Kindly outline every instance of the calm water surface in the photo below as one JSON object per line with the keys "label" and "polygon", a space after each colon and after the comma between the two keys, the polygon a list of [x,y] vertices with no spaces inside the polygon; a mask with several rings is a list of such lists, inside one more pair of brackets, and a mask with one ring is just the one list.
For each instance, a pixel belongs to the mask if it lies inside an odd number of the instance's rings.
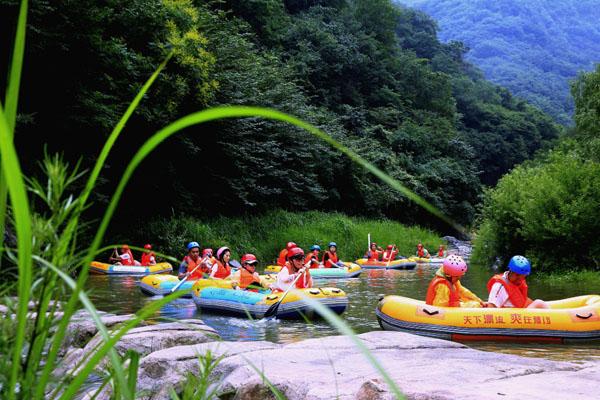
{"label": "calm water surface", "polygon": [[[396,294],[414,298],[424,299],[428,284],[438,266],[428,265],[420,265],[413,271],[376,270],[364,271],[359,278],[334,280],[315,280],[318,286],[333,286],[341,288],[348,294],[350,302],[347,310],[342,316],[357,333],[362,333],[380,329],[374,310],[380,295]],[[324,322],[318,321],[308,325],[304,322],[294,321],[261,320],[253,321],[239,318],[200,313],[191,299],[179,299],[167,305],[160,310],[156,317],[172,319],[199,318],[216,330],[224,340],[245,341],[265,340],[280,343],[292,342],[308,338],[336,335],[337,331]],[[121,314],[135,312],[156,298],[143,295],[138,288],[139,277],[127,277],[90,275],[87,286],[90,296],[99,310]],[[494,343],[467,343],[472,347],[484,350],[569,361],[600,360],[600,345],[592,344],[578,345],[516,344]],[[591,285],[584,282],[555,284],[529,279],[530,297],[551,300],[585,294],[600,293],[600,285]],[[486,292],[485,286],[492,272],[486,268],[471,266],[462,283],[482,298]]]}

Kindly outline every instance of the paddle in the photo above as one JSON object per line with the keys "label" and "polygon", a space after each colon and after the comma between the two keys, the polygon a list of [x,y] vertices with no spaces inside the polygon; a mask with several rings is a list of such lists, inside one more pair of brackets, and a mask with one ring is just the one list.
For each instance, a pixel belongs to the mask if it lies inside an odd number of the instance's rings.
{"label": "paddle", "polygon": [[389,255],[388,256],[388,262],[386,266],[386,268],[388,268],[392,259],[392,255],[395,247],[395,245],[393,245]]}
{"label": "paddle", "polygon": [[209,257],[204,257],[198,265],[191,271],[186,273],[184,277],[182,279],[176,286],[172,288],[170,292],[172,293],[176,291],[187,279],[190,275],[198,269],[208,258]]}
{"label": "paddle", "polygon": [[268,318],[272,316],[276,315],[278,309],[280,305],[288,293],[295,285],[295,284],[300,277],[304,274],[305,267],[304,267],[299,270],[298,275],[292,282],[288,288],[283,294],[280,300],[276,303],[270,306],[263,316],[263,318]]}
{"label": "paddle", "polygon": [[230,266],[234,267],[235,268],[239,269],[241,268],[241,264],[236,260],[230,260],[229,262]]}

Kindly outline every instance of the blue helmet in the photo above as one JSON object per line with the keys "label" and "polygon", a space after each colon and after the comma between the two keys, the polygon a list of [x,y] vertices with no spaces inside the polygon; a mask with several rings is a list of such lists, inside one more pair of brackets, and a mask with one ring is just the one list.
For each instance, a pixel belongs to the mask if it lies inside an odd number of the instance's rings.
{"label": "blue helmet", "polygon": [[312,245],[310,249],[311,251],[318,250],[320,251],[321,249],[319,245]]}
{"label": "blue helmet", "polygon": [[531,271],[531,265],[528,259],[520,255],[516,255],[511,258],[509,262],[508,267],[509,271],[516,273],[525,275],[529,275]]}
{"label": "blue helmet", "polygon": [[195,247],[200,249],[200,246],[198,242],[193,241],[189,243],[188,242],[187,247],[186,245],[188,251]]}
{"label": "blue helmet", "polygon": [[337,247],[337,246],[336,242],[330,242],[328,246],[329,247],[333,247],[331,246]]}

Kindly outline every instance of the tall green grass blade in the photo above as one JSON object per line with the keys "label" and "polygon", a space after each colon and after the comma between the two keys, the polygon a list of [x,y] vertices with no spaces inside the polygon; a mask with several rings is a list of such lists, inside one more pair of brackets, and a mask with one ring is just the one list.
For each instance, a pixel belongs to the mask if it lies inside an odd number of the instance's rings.
{"label": "tall green grass blade", "polygon": [[[25,44],[27,14],[28,4],[28,0],[22,0],[18,19],[10,70],[7,82],[7,88],[5,101],[6,105],[6,118],[11,140],[14,136],[14,130],[15,130],[19,91]],[[6,181],[4,177],[4,170],[0,165],[0,234],[4,234],[6,220],[7,202],[8,189]],[[0,248],[0,266],[2,257],[3,249]]]}
{"label": "tall green grass blade", "polygon": [[31,257],[32,247],[32,240],[31,217],[25,184],[23,180],[22,173],[17,155],[3,108],[0,103],[0,155],[2,167],[6,181],[14,215],[17,236],[18,266],[19,275],[18,286],[18,293],[17,328],[15,332],[15,341],[10,381],[7,390],[9,399],[15,398],[16,383],[21,372],[21,353],[23,349],[27,319],[27,314],[32,276],[32,261]]}
{"label": "tall green grass blade", "polygon": [[137,380],[138,372],[140,357],[139,353],[133,351],[129,351],[129,357],[128,357],[130,361],[128,369],[127,393],[127,397],[133,399],[135,398],[136,394]]}
{"label": "tall green grass blade", "polygon": [[[142,87],[107,140],[93,169],[82,193],[79,199],[80,203],[75,215],[69,222],[63,233],[59,242],[67,246],[70,242],[72,249],[76,240],[72,239],[75,234],[79,221],[79,216],[86,206],[88,198],[97,180],[103,166],[114,144],[125,125],[141,101],[143,97],[174,54],[171,52]],[[88,275],[89,265],[99,246],[97,244],[88,250],[88,256],[84,259],[77,283],[77,287],[74,294],[69,300],[64,310],[64,318],[59,325],[55,334],[54,339],[48,353],[45,366],[40,377],[40,382],[43,386],[48,382],[59,352],[62,341],[66,332],[68,321],[75,311],[77,300],[77,292],[81,291]],[[65,247],[59,252],[59,256],[69,250]],[[112,211],[108,217],[108,219],[112,218]],[[102,231],[101,238],[104,232]]]}

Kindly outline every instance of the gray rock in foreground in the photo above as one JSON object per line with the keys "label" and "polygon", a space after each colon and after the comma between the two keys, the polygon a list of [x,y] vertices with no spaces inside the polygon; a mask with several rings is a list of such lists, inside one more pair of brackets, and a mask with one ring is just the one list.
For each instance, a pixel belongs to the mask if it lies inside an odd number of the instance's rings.
{"label": "gray rock in foreground", "polygon": [[[354,343],[347,337],[335,336],[282,345],[265,342],[214,342],[195,345],[174,347],[149,354],[141,360],[137,387],[146,399],[167,399],[170,386],[181,391],[188,373],[198,371],[198,357],[210,350],[214,357],[223,357],[213,372],[212,378],[220,384],[219,394],[228,398],[243,399],[257,399],[274,398],[262,378],[250,364],[251,363],[280,391],[289,399],[346,399],[379,400],[395,398],[381,376],[359,351]],[[409,399],[597,399],[600,376],[600,363],[579,364],[522,357],[474,350],[457,343],[411,335],[406,333],[377,331],[359,335],[360,340],[374,355]]]}

